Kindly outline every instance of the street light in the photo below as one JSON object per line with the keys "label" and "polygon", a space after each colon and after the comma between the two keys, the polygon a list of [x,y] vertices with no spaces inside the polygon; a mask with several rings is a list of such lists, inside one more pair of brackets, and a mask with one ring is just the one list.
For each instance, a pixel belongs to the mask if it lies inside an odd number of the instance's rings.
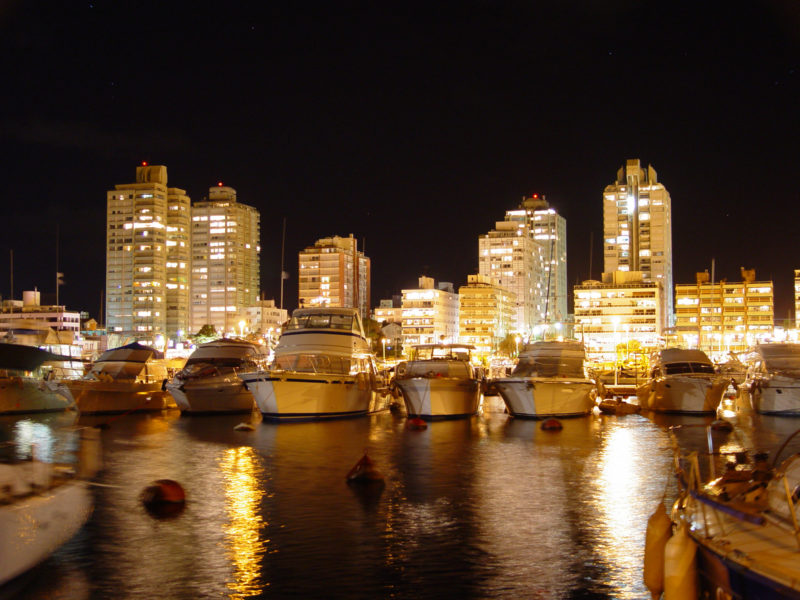
{"label": "street light", "polygon": [[246,323],[246,321],[244,320],[240,320],[238,324],[239,324],[240,330],[240,335],[243,339],[244,337],[244,330]]}
{"label": "street light", "polygon": [[383,353],[383,361],[385,364],[386,358],[386,348],[387,338],[382,336],[381,341]]}

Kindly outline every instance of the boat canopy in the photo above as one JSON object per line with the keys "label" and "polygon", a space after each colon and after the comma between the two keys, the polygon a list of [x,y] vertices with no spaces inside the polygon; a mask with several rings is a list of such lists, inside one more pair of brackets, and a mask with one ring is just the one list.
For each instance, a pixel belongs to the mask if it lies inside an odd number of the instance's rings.
{"label": "boat canopy", "polygon": [[265,348],[247,341],[220,339],[200,345],[191,355],[186,363],[186,367],[200,363],[212,364],[218,366],[225,366],[238,367],[243,361],[250,360],[266,359],[267,355]]}
{"label": "boat canopy", "polygon": [[427,360],[438,359],[461,360],[468,361],[470,358],[470,352],[476,348],[472,345],[466,344],[420,344],[413,347],[414,352],[413,356],[413,360]]}
{"label": "boat canopy", "polygon": [[325,307],[327,308],[314,308],[296,309],[285,329],[286,332],[308,329],[323,329],[353,332],[364,337],[364,333],[359,315],[355,309]]}
{"label": "boat canopy", "polygon": [[33,371],[40,367],[44,362],[53,361],[69,361],[74,359],[70,357],[52,353],[33,346],[7,343],[0,343],[0,369],[4,369],[22,371]]}
{"label": "boat canopy", "polygon": [[163,353],[151,347],[135,342],[134,343],[108,350],[101,355],[95,362],[118,361],[142,363],[146,362],[152,358],[159,359],[164,359]]}
{"label": "boat canopy", "polygon": [[788,343],[771,343],[769,344],[760,344],[756,346],[756,351],[763,360],[766,369],[771,371],[792,370],[800,369],[800,344]]}
{"label": "boat canopy", "polygon": [[517,366],[512,373],[512,377],[585,377],[584,363],[585,353],[583,345],[579,342],[536,342],[526,345],[520,356]]}

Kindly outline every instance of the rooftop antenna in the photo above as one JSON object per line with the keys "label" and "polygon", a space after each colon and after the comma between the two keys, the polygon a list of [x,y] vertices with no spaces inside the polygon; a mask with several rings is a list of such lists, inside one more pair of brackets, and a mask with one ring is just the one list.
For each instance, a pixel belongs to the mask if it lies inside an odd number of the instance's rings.
{"label": "rooftop antenna", "polygon": [[14,295],[13,272],[13,249],[10,249],[10,299],[12,300],[14,299]]}
{"label": "rooftop antenna", "polygon": [[284,269],[284,255],[285,243],[286,223],[286,219],[284,216],[283,221],[282,241],[281,248],[281,272],[280,295],[280,309],[283,310],[284,288],[284,281],[288,278],[288,274]]}
{"label": "rooftop antenna", "polygon": [[592,277],[592,262],[593,254],[592,256],[593,246],[593,231],[590,231],[590,238],[589,261],[589,278],[591,281]]}
{"label": "rooftop antenna", "polygon": [[716,259],[712,258],[711,265],[711,284],[713,285],[715,281],[715,260]]}

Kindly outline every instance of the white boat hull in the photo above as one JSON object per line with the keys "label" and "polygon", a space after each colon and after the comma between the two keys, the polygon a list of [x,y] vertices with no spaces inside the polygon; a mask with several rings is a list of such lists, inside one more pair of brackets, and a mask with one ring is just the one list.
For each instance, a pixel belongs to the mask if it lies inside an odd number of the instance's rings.
{"label": "white boat hull", "polygon": [[420,417],[424,419],[440,419],[466,417],[476,414],[480,400],[480,383],[476,380],[448,378],[421,378],[400,379],[396,380],[397,385],[401,390],[409,417]]}
{"label": "white boat hull", "polygon": [[763,414],[790,415],[800,415],[800,380],[791,377],[779,376],[772,376],[766,384],[754,386],[750,383],[748,391],[752,408],[757,412]]}
{"label": "white boat hull", "polygon": [[264,418],[268,420],[307,420],[330,419],[363,416],[377,408],[375,395],[366,376],[359,377],[351,375],[330,375],[282,372],[278,374],[266,372],[255,374],[246,374],[243,378]]}
{"label": "white boat hull", "polygon": [[75,407],[74,403],[68,398],[69,394],[66,389],[60,390],[61,385],[46,381],[27,378],[14,377],[16,378],[5,378],[0,381],[0,414],[16,414],[63,411]]}
{"label": "white boat hull", "polygon": [[217,413],[243,413],[252,412],[254,405],[253,394],[247,389],[241,379],[235,376],[227,376],[185,381],[176,379],[165,386],[174,399],[178,408],[184,413],[212,414]]}
{"label": "white boat hull", "polygon": [[673,376],[654,380],[636,389],[640,406],[644,409],[657,412],[706,414],[715,413],[729,384],[729,379],[689,376]]}
{"label": "white boat hull", "polygon": [[594,409],[596,388],[594,382],[581,380],[576,381],[566,380],[547,380],[532,378],[511,378],[494,380],[494,383],[503,399],[510,415],[525,418],[536,418],[578,416],[589,414]]}
{"label": "white boat hull", "polygon": [[168,391],[162,390],[162,383],[106,382],[78,380],[69,380],[67,385],[79,409],[82,414],[105,413],[119,413],[137,411],[159,411],[176,407],[176,403]]}
{"label": "white boat hull", "polygon": [[15,501],[0,508],[0,586],[27,571],[46,559],[60,546],[70,539],[83,525],[91,515],[92,499],[86,481],[70,481],[47,490]]}

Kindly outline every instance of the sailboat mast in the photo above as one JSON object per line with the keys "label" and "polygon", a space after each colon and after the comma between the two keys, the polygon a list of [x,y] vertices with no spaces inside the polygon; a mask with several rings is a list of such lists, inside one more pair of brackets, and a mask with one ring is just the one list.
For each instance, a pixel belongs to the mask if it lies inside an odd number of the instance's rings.
{"label": "sailboat mast", "polygon": [[284,281],[286,278],[286,274],[284,268],[285,235],[286,231],[286,219],[284,216],[283,223],[282,239],[281,250],[281,271],[280,275],[281,279],[280,284],[280,309],[283,310],[284,292]]}

